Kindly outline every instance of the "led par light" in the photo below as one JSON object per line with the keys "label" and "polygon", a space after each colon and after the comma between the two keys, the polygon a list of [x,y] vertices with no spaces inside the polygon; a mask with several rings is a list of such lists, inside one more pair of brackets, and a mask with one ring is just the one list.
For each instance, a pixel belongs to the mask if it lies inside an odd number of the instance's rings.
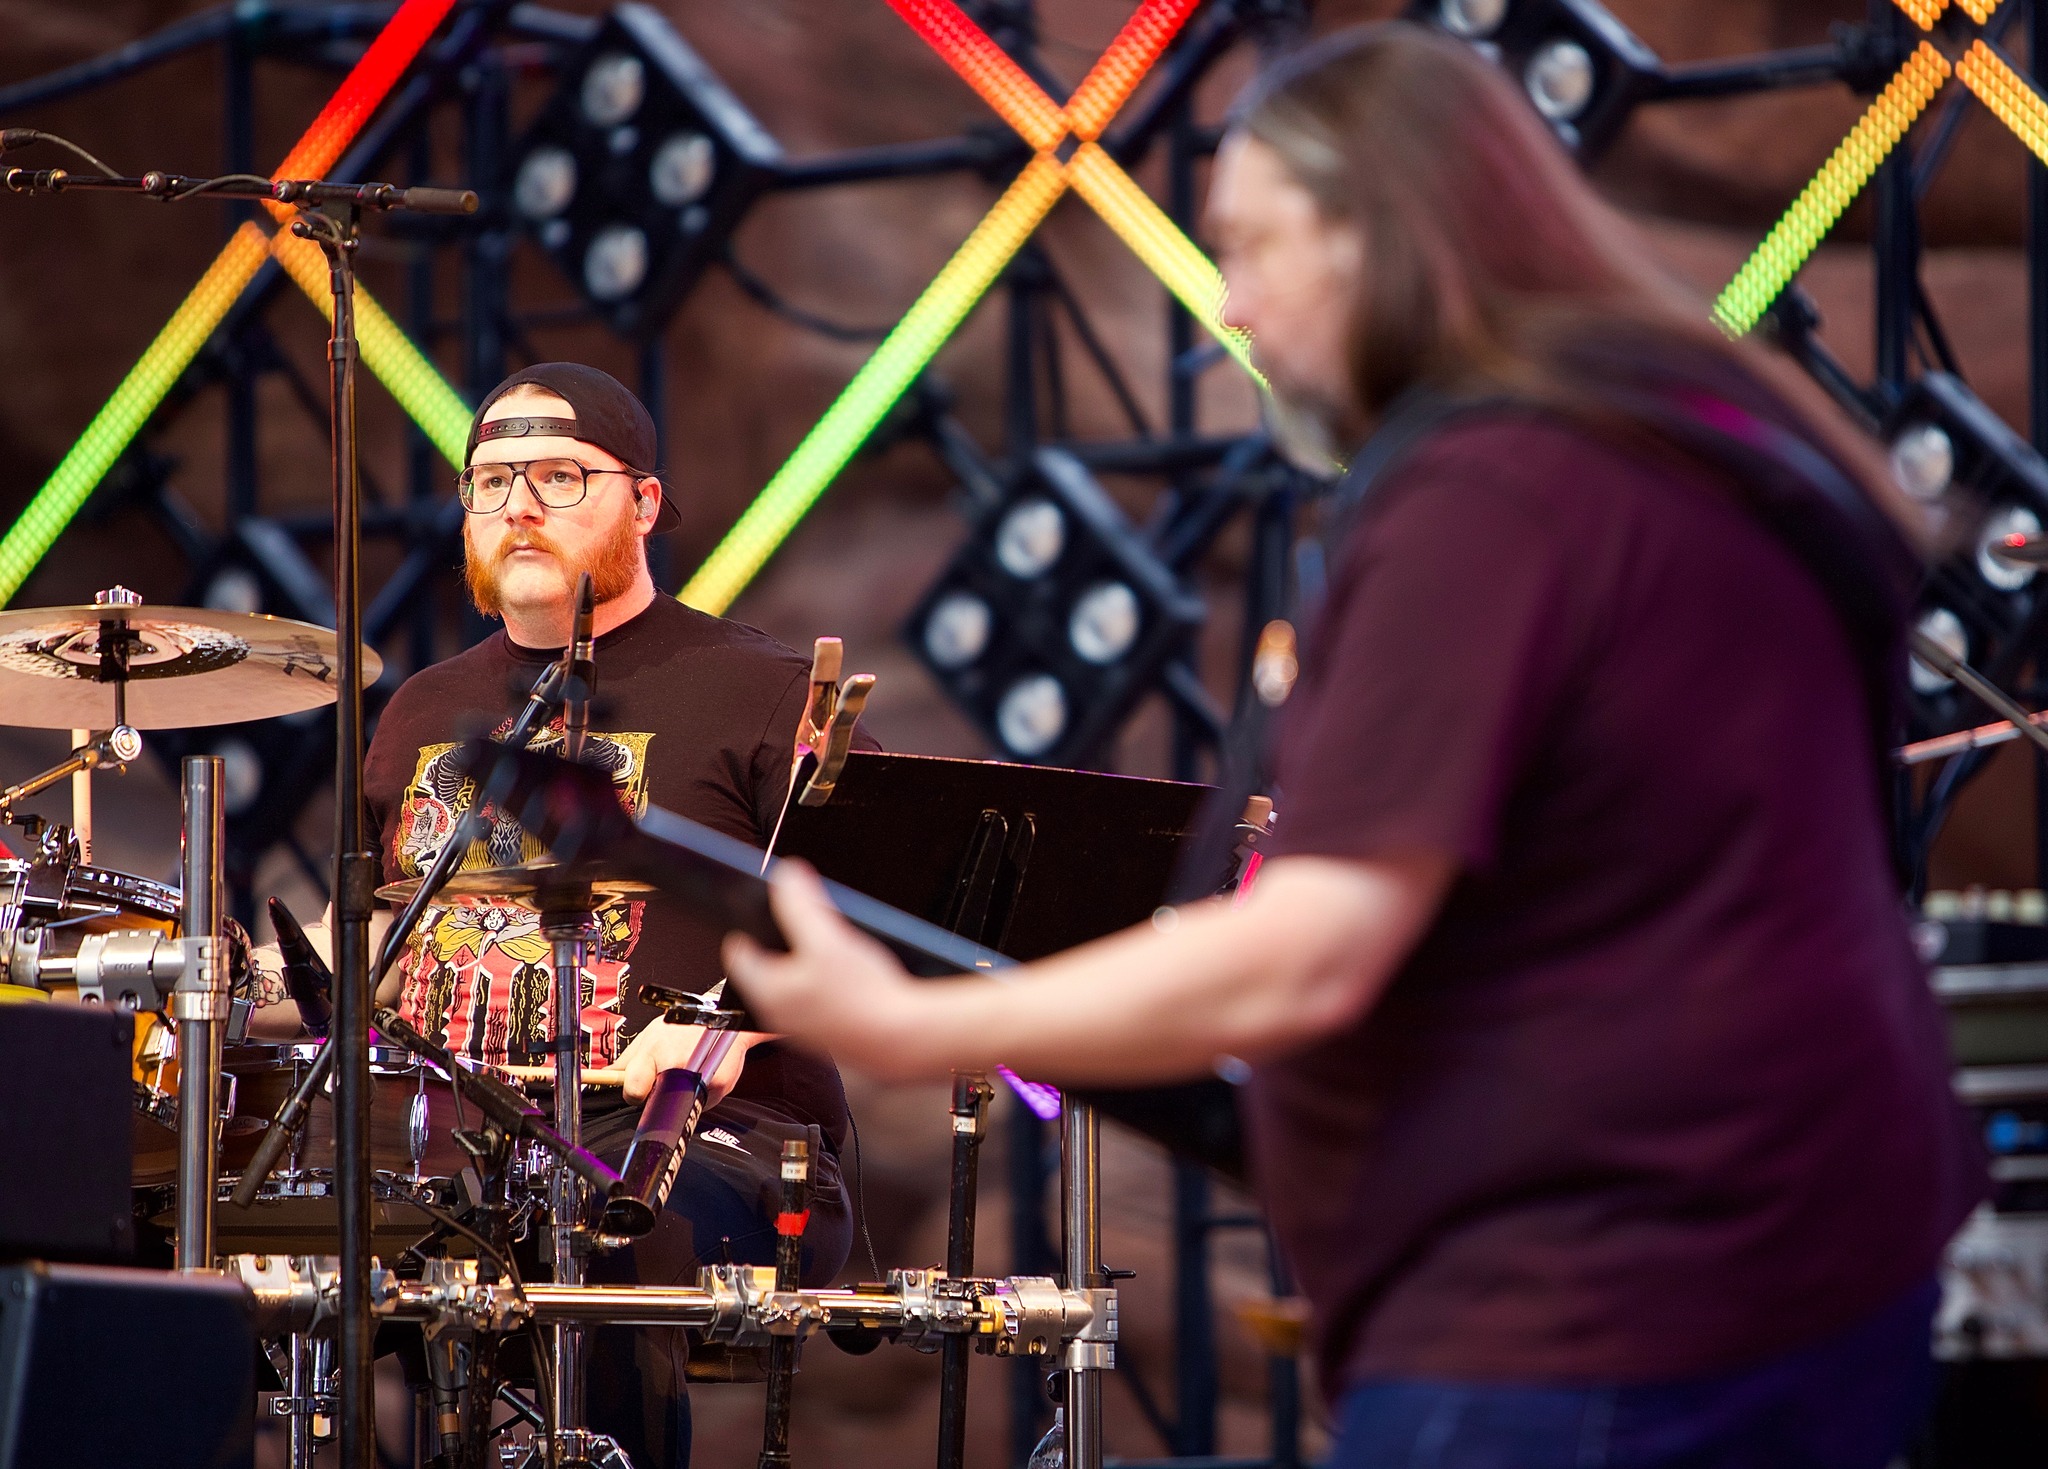
{"label": "led par light", "polygon": [[[2036,538],[2048,524],[2048,462],[1955,376],[1929,372],[1911,386],[1886,424],[1892,470],[1900,487],[1946,522],[1966,518],[1970,529],[1951,556],[1934,569],[1918,617],[1921,629],[1966,662],[1987,670],[2038,613],[2044,591],[2038,563],[1998,554],[2008,537]],[[1940,732],[1980,718],[1983,710],[1936,671],[1915,660],[1910,668],[1913,691],[1920,699],[1914,718],[1920,733]]]}
{"label": "led par light", "polygon": [[1201,599],[1185,589],[1077,459],[1063,450],[1039,449],[1028,472],[997,506],[981,515],[968,542],[909,616],[902,635],[941,686],[1008,758],[1043,764],[1079,765],[1094,755],[1204,621]]}
{"label": "led par light", "polygon": [[635,3],[617,6],[563,73],[560,89],[514,147],[501,187],[504,205],[618,332],[643,341],[658,331],[708,264],[715,260],[746,207],[770,179],[782,155],[778,144],[652,6]]}
{"label": "led par light", "polygon": [[1475,44],[1518,80],[1540,115],[1576,153],[1590,158],[1610,142],[1635,104],[1664,73],[1656,54],[1594,0],[1410,0],[1405,16]]}

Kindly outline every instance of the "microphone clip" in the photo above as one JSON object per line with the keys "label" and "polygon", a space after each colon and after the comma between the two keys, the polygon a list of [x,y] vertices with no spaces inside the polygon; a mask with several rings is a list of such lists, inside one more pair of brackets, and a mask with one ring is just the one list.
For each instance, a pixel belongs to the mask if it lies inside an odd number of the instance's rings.
{"label": "microphone clip", "polygon": [[821,637],[815,641],[809,700],[797,732],[792,769],[793,781],[806,754],[816,756],[816,767],[796,799],[804,807],[822,806],[830,799],[849,753],[856,726],[877,680],[873,674],[855,674],[842,681],[843,645],[839,638]]}

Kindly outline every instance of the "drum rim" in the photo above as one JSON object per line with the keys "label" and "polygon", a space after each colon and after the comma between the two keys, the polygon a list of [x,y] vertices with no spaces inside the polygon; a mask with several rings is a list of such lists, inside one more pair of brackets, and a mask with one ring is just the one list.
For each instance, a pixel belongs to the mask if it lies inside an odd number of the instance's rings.
{"label": "drum rim", "polygon": [[[74,890],[129,903],[162,918],[177,918],[182,911],[182,890],[176,887],[121,870],[89,864],[70,864],[67,869],[63,892],[67,901]],[[50,865],[29,859],[9,857],[0,860],[0,888],[15,874]]]}

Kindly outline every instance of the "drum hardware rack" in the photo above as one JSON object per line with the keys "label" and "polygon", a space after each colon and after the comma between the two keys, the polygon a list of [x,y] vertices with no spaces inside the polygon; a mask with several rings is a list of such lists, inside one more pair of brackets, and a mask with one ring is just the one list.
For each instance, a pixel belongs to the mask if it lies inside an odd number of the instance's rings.
{"label": "drum hardware rack", "polygon": [[[1072,1404],[1097,1397],[1116,1332],[1115,1291],[1102,1288],[1069,1289],[1046,1277],[960,1278],[935,1270],[891,1270],[886,1280],[847,1288],[791,1289],[780,1282],[795,1265],[706,1267],[694,1287],[526,1285],[484,1280],[475,1261],[438,1258],[425,1261],[417,1278],[407,1279],[379,1266],[372,1269],[372,1312],[376,1321],[417,1325],[430,1343],[458,1344],[478,1357],[477,1345],[527,1330],[612,1325],[692,1329],[708,1342],[766,1352],[792,1364],[803,1341],[820,1334],[859,1354],[885,1341],[927,1352],[959,1349],[1062,1368]],[[339,1278],[331,1258],[239,1255],[226,1259],[224,1268],[249,1288],[258,1327],[292,1392],[274,1410],[292,1419],[290,1463],[305,1464],[318,1418],[332,1412],[334,1400],[317,1389],[339,1319]],[[505,1400],[538,1433],[547,1420],[505,1383],[471,1405],[471,1433],[493,1403]],[[787,1464],[787,1394],[776,1407],[772,1376],[768,1431],[764,1465]],[[462,1418],[449,1391],[435,1381],[437,1426],[444,1434]],[[595,1435],[559,1433],[557,1448],[592,1449]],[[589,1455],[557,1462],[609,1462]],[[545,1462],[536,1446],[524,1463]]]}

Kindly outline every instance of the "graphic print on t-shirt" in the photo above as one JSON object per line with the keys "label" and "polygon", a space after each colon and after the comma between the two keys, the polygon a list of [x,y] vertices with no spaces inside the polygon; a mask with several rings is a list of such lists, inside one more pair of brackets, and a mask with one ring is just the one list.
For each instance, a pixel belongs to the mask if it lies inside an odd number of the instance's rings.
{"label": "graphic print on t-shirt", "polygon": [[[543,1062],[553,1023],[553,985],[550,946],[535,910],[507,900],[466,899],[429,909],[399,964],[403,982],[399,1009],[411,1023],[459,1053],[487,1062]],[[406,878],[418,877],[429,867],[476,795],[475,784],[455,766],[455,742],[420,746],[414,775],[402,795],[393,837],[392,865]],[[643,903],[614,899],[597,913],[598,933],[584,966],[580,1012],[588,1065],[609,1065],[617,1056],[622,991],[641,930]],[[637,817],[646,807],[649,732],[589,734],[582,762],[610,774],[624,808]],[[513,820],[502,818],[464,854],[457,871],[509,866],[543,859],[546,851]],[[530,749],[558,752],[563,736],[559,721],[533,738]]]}

